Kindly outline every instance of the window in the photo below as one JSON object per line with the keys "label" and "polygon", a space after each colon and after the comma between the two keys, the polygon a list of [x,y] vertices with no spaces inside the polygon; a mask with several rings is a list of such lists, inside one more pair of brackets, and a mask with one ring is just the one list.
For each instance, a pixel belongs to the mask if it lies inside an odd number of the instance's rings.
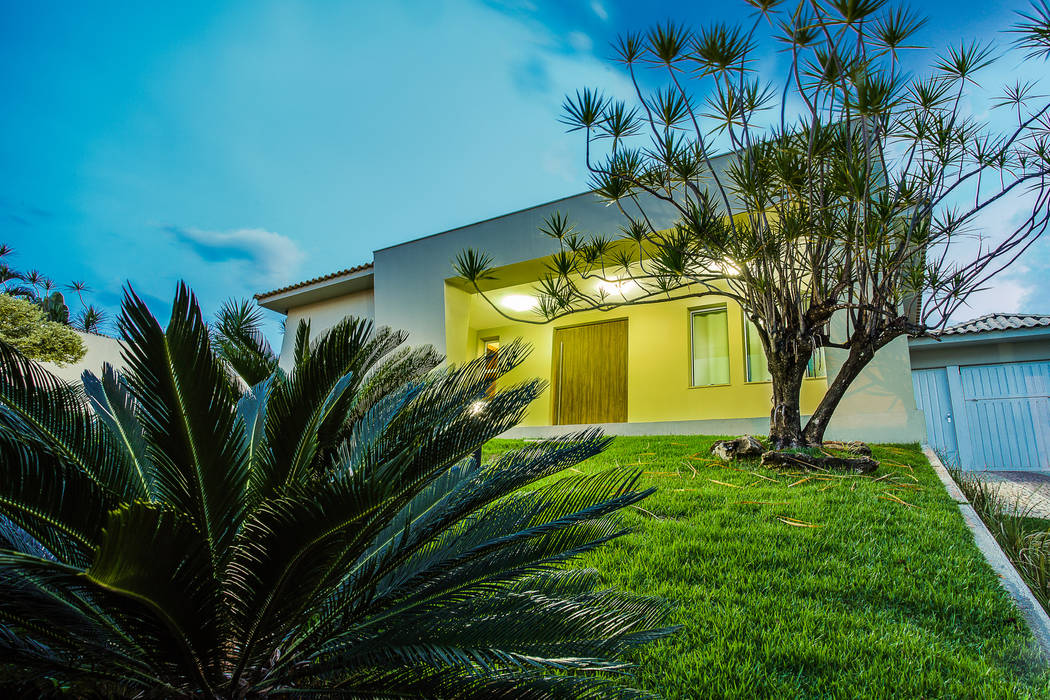
{"label": "window", "polygon": [[694,311],[691,315],[691,334],[692,386],[728,384],[730,380],[729,374],[730,370],[728,334],[727,311],[725,307]]}
{"label": "window", "polygon": [[[746,382],[764,382],[771,381],[765,354],[760,338],[753,323],[745,317],[745,358]],[[826,373],[824,347],[816,349],[808,363],[806,377],[811,378],[823,377]]]}
{"label": "window", "polygon": [[745,317],[745,350],[746,382],[762,382],[771,381],[771,376],[769,372],[765,354],[759,335],[753,323]]}
{"label": "window", "polygon": [[483,351],[485,359],[486,377],[493,383],[489,386],[487,394],[490,398],[495,392],[495,384],[497,364],[497,360],[500,344],[498,336],[492,338],[482,339]]}
{"label": "window", "polygon": [[814,378],[826,376],[825,358],[824,349],[825,348],[821,347],[816,349],[809,362],[807,369],[807,378]]}

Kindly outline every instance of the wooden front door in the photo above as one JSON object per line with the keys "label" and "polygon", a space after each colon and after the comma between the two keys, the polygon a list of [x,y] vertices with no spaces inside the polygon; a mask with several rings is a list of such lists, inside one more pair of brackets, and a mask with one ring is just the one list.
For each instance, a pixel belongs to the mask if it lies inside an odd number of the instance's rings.
{"label": "wooden front door", "polygon": [[625,422],[627,417],[627,320],[623,319],[554,330],[553,337],[552,368],[552,423],[556,425]]}

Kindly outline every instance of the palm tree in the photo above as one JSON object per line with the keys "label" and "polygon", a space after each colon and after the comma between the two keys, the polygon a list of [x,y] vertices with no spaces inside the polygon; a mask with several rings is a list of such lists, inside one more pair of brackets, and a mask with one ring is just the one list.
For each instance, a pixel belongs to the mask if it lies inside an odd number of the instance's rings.
{"label": "palm tree", "polygon": [[85,333],[92,333],[97,334],[101,333],[103,323],[106,323],[107,315],[104,310],[97,308],[94,305],[88,304],[80,312],[72,325],[77,329]]}
{"label": "palm tree", "polygon": [[263,320],[262,310],[247,299],[238,300],[232,298],[225,301],[218,312],[212,334],[213,346],[216,354],[249,386],[256,384],[272,374],[278,368],[278,356],[272,349],[261,328]]}
{"label": "palm tree", "polygon": [[[488,395],[492,367],[481,360],[390,386],[381,380],[404,337],[349,318],[306,347],[292,373],[274,372],[239,397],[212,345],[196,299],[180,284],[166,330],[129,288],[119,322],[126,346],[127,373],[85,374],[84,390],[63,383],[6,345],[0,344],[0,666],[11,692],[116,697],[276,697],[305,691],[332,697],[642,697],[622,684],[625,651],[666,634],[663,601],[597,589],[598,573],[569,567],[574,558],[623,533],[614,512],[649,495],[636,487],[638,475],[619,470],[535,483],[597,453],[608,441],[594,430],[527,446],[485,464],[467,455],[520,420],[543,386],[535,379]],[[527,350],[515,344],[501,350],[495,372],[503,374],[521,361]]]}

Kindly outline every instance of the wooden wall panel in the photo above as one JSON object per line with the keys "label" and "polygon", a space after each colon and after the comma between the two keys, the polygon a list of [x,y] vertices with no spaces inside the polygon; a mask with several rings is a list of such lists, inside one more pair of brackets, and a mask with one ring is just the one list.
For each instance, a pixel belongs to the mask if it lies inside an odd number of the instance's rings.
{"label": "wooden wall panel", "polygon": [[563,425],[597,423],[623,422],[627,421],[627,320],[611,321],[558,329],[553,333],[552,372],[552,409],[553,423]]}

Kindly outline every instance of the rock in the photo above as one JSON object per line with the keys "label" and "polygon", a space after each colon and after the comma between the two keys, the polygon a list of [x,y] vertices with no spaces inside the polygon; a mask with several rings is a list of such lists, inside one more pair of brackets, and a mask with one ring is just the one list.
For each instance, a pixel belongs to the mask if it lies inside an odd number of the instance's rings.
{"label": "rock", "polygon": [[830,455],[812,455],[801,452],[775,451],[770,451],[762,454],[761,465],[771,468],[784,468],[799,469],[808,471],[845,472],[860,474],[866,474],[876,471],[880,463],[868,456],[846,457],[838,457]]}
{"label": "rock", "polygon": [[711,448],[711,453],[721,459],[727,461],[737,459],[760,457],[764,451],[762,445],[754,436],[746,435],[730,440],[721,440],[714,443]]}
{"label": "rock", "polygon": [[845,451],[853,455],[870,457],[872,453],[870,446],[863,442],[859,441],[839,442],[841,441],[826,441],[822,444],[824,448]]}

